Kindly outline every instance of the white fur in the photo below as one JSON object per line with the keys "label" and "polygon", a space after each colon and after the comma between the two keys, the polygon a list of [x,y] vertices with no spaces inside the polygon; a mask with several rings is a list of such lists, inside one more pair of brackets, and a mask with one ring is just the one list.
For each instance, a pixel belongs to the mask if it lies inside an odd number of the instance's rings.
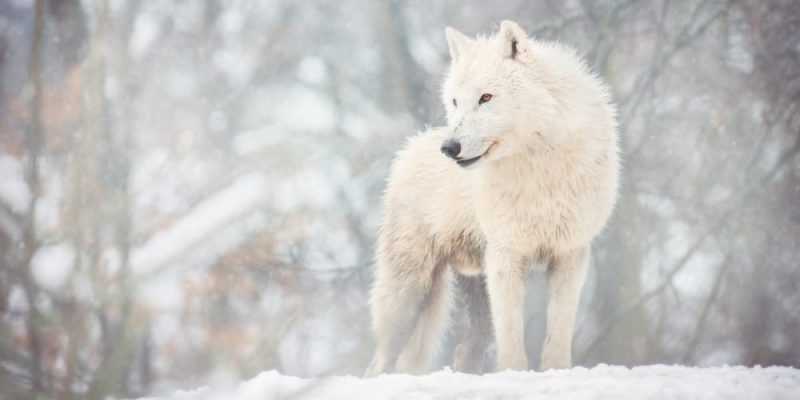
{"label": "white fur", "polygon": [[[384,198],[385,217],[377,248],[377,274],[371,302],[377,350],[367,376],[395,370],[401,351],[405,354],[400,369],[424,372],[449,317],[448,267],[467,275],[485,274],[497,349],[497,369],[527,369],[523,323],[526,276],[531,266],[543,265],[547,270],[548,286],[547,330],[542,356],[541,369],[570,367],[572,335],[578,300],[586,274],[591,242],[604,226],[614,206],[618,183],[618,151],[615,112],[604,83],[591,72],[573,50],[560,44],[529,39],[514,22],[504,21],[498,34],[488,38],[471,39],[448,27],[445,33],[453,60],[441,91],[448,118],[448,128],[435,128],[410,139],[395,160]],[[462,144],[460,159],[483,156],[469,168],[463,168],[439,152],[440,144],[450,137]],[[484,92],[493,95],[491,100],[479,106],[478,101]],[[423,346],[419,342],[422,338],[431,342]]]}

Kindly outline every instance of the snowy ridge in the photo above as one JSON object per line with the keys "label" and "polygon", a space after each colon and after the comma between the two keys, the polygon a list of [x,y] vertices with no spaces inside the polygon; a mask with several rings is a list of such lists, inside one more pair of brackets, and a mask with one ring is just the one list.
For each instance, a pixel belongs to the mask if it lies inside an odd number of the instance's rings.
{"label": "snowy ridge", "polygon": [[457,373],[447,370],[420,377],[400,374],[384,375],[369,380],[348,376],[306,379],[282,375],[276,371],[263,372],[254,378],[231,387],[220,389],[204,388],[188,392],[182,392],[161,399],[220,399],[243,400],[292,399],[414,399],[568,399],[572,400],[595,399],[706,399],[710,400],[725,399],[793,400],[800,398],[800,370],[786,367],[731,367],[705,368],[656,365],[630,368],[602,365],[590,369],[579,367],[568,370],[553,370],[545,372],[504,372],[479,376]]}

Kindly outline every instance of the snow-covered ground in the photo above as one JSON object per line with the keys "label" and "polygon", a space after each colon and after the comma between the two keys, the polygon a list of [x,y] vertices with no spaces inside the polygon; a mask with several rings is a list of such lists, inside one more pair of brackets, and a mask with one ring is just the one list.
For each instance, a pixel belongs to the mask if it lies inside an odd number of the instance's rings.
{"label": "snow-covered ground", "polygon": [[703,368],[658,365],[630,368],[601,365],[590,369],[578,367],[572,369],[542,372],[505,372],[480,376],[457,373],[447,370],[420,377],[397,374],[368,379],[347,376],[312,379],[305,379],[282,375],[276,371],[264,372],[252,379],[227,388],[203,388],[187,392],[181,392],[163,399],[219,399],[242,400],[301,399],[405,399],[413,400],[422,399],[611,399],[617,400],[634,399],[725,399],[791,400],[800,399],[800,369],[781,367],[754,368],[736,367]]}

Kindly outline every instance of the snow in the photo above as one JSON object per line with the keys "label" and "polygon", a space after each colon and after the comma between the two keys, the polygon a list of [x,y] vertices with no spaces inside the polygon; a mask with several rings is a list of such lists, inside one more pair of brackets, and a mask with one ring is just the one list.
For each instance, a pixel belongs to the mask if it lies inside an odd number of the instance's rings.
{"label": "snow", "polygon": [[149,273],[168,263],[172,262],[189,249],[194,248],[194,252],[202,252],[214,247],[212,243],[202,243],[205,239],[236,220],[248,215],[262,203],[266,193],[266,185],[264,175],[254,172],[243,176],[235,180],[231,185],[197,205],[189,214],[170,228],[157,234],[144,244],[132,252],[131,263],[135,272],[141,275]]}
{"label": "snow", "polygon": [[13,157],[5,155],[0,155],[0,203],[8,205],[13,212],[22,213],[27,212],[28,204],[30,200],[31,193],[24,179],[24,168],[21,162]]}
{"label": "snow", "polygon": [[217,23],[222,33],[227,36],[234,36],[240,34],[246,19],[245,14],[240,10],[234,7],[231,7],[223,12],[219,18]]}
{"label": "snow", "polygon": [[276,135],[273,133],[286,129],[279,125],[264,125],[255,129],[244,131],[238,134],[234,137],[232,146],[237,155],[242,156],[248,155],[263,150],[268,147],[283,144],[286,138],[281,135]]}
{"label": "snow", "polygon": [[38,249],[31,260],[32,275],[37,284],[49,290],[57,290],[65,284],[69,276],[72,271],[75,257],[75,251],[73,247],[65,243],[45,246]]}
{"label": "snow", "polygon": [[272,119],[280,122],[291,130],[299,132],[310,132],[321,133],[330,132],[336,127],[336,110],[332,102],[321,92],[303,87],[289,87],[287,88],[276,88],[271,97],[270,101],[264,105],[265,111],[269,113]]}
{"label": "snow", "polygon": [[297,76],[300,81],[310,85],[322,85],[327,79],[327,68],[323,61],[317,57],[307,56],[299,62],[297,69]]}
{"label": "snow", "polygon": [[257,61],[254,53],[240,48],[229,48],[216,51],[213,55],[212,60],[213,65],[226,76],[228,83],[233,87],[241,87],[250,82],[252,76],[257,66]]}
{"label": "snow", "polygon": [[206,388],[178,393],[161,399],[189,400],[194,399],[230,399],[234,400],[267,399],[432,399],[610,399],[696,399],[700,400],[733,399],[798,399],[800,394],[800,370],[786,367],[751,368],[737,367],[698,368],[694,367],[657,365],[629,368],[617,366],[600,365],[590,369],[579,367],[568,370],[552,370],[544,372],[506,372],[476,376],[445,370],[421,377],[400,374],[384,375],[370,379],[345,376],[307,379],[282,375],[276,371],[263,372],[251,380],[226,388]]}
{"label": "snow", "polygon": [[135,20],[133,32],[131,36],[129,49],[130,55],[134,58],[138,58],[142,56],[155,41],[158,37],[161,31],[160,26],[154,18],[146,14],[143,14]]}

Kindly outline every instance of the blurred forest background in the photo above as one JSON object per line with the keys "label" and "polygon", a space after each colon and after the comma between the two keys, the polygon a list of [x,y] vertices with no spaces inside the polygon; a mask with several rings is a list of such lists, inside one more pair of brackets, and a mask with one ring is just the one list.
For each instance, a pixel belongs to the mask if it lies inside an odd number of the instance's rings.
{"label": "blurred forest background", "polygon": [[[595,71],[608,79],[619,107],[625,175],[615,216],[594,247],[593,267],[583,297],[575,340],[577,364],[800,365],[800,4],[793,0],[757,1],[497,1],[349,0],[198,1],[1,0],[0,13],[0,399],[25,398],[37,393],[61,399],[140,395],[235,381],[269,369],[302,376],[362,373],[372,351],[367,308],[374,240],[380,223],[380,198],[393,154],[413,132],[445,122],[437,90],[449,60],[443,28],[450,25],[470,35],[494,33],[502,19],[515,19],[536,38],[560,40],[579,48]],[[532,277],[527,346],[533,365],[538,365],[544,295],[540,276]],[[460,331],[453,329],[438,365],[446,365]]]}

